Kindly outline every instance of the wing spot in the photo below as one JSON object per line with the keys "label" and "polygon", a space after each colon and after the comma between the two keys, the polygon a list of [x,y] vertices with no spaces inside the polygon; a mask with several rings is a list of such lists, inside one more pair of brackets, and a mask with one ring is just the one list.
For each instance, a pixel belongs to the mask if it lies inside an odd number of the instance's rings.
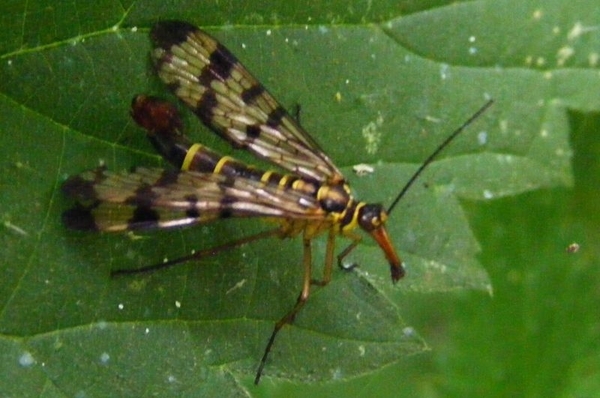
{"label": "wing spot", "polygon": [[134,211],[132,219],[128,219],[129,229],[141,229],[150,228],[158,224],[159,215],[156,211],[149,207],[143,206],[137,206]]}
{"label": "wing spot", "polygon": [[209,61],[208,65],[215,75],[219,77],[223,80],[227,79],[231,75],[231,71],[237,63],[237,59],[221,44],[217,43],[216,49],[210,54]]}
{"label": "wing spot", "polygon": [[177,45],[187,40],[189,36],[198,30],[195,26],[188,23],[177,21],[163,21],[155,24],[151,31],[151,39],[155,45],[168,51],[173,45]]}
{"label": "wing spot", "polygon": [[198,197],[194,194],[190,194],[186,196],[185,195],[185,200],[189,203],[189,207],[186,209],[185,213],[187,217],[192,218],[198,218],[200,217],[200,213],[197,207],[198,199]]}
{"label": "wing spot", "polygon": [[246,129],[246,133],[248,137],[249,138],[253,140],[259,138],[259,137],[261,133],[261,129],[260,125],[248,125]]}
{"label": "wing spot", "polygon": [[250,104],[254,103],[255,99],[264,94],[265,90],[263,86],[259,85],[255,85],[244,91],[241,94],[241,98],[245,103],[250,105]]}
{"label": "wing spot", "polygon": [[207,90],[202,96],[198,102],[195,112],[202,121],[210,125],[213,114],[214,108],[218,106],[218,103],[215,92]]}
{"label": "wing spot", "polygon": [[62,220],[65,226],[70,229],[82,231],[97,231],[98,227],[95,221],[94,217],[92,213],[93,206],[89,208],[78,204],[74,207],[66,211],[62,215]]}
{"label": "wing spot", "polygon": [[277,128],[281,123],[282,119],[284,118],[287,113],[283,107],[279,106],[278,106],[268,115],[268,119],[266,123],[269,126],[273,128]]}
{"label": "wing spot", "polygon": [[234,204],[237,202],[236,198],[228,196],[224,196],[221,200],[220,202],[221,208],[219,213],[219,217],[222,218],[228,218],[232,216],[233,215],[232,206]]}

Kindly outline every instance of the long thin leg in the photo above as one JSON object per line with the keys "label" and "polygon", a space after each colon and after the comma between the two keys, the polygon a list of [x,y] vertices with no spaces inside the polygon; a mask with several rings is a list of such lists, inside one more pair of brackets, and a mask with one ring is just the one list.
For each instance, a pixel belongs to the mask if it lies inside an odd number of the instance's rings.
{"label": "long thin leg", "polygon": [[224,251],[258,240],[276,235],[280,232],[280,228],[269,230],[234,241],[222,245],[207,249],[195,252],[189,255],[181,257],[161,263],[148,266],[136,269],[122,269],[111,271],[111,277],[126,275],[147,273],[162,269],[168,268],[178,264],[193,260],[197,260],[204,257],[211,256]]}
{"label": "long thin leg", "polygon": [[323,279],[319,280],[312,279],[312,258],[311,239],[304,237],[303,242],[304,253],[303,260],[304,269],[303,288],[299,295],[293,308],[276,323],[272,333],[266,346],[256,374],[254,383],[258,385],[268,357],[279,331],[287,324],[292,324],[297,314],[303,307],[309,298],[311,285],[326,286],[331,280],[333,259],[335,248],[335,241],[336,235],[333,227],[329,232],[327,245]]}
{"label": "long thin leg", "polygon": [[314,285],[320,286],[324,286],[328,284],[331,280],[333,267],[333,261],[335,250],[335,246],[336,232],[332,227],[329,232],[326,250],[325,263],[324,265],[323,278],[322,280],[318,280],[312,279],[311,282]]}
{"label": "long thin leg", "polygon": [[355,263],[354,263],[347,267],[342,264],[344,258],[350,254],[358,245],[362,239],[358,234],[357,236],[352,238],[352,242],[337,256],[338,263],[338,267],[341,269],[346,270],[351,270],[357,267],[359,265]]}
{"label": "long thin leg", "polygon": [[266,346],[255,377],[254,383],[258,384],[262,375],[263,370],[266,364],[267,359],[278,333],[284,325],[292,323],[296,315],[305,304],[310,294],[312,270],[312,257],[311,240],[304,237],[303,240],[303,246],[304,252],[303,259],[304,271],[303,286],[299,295],[293,308],[276,323],[272,333]]}

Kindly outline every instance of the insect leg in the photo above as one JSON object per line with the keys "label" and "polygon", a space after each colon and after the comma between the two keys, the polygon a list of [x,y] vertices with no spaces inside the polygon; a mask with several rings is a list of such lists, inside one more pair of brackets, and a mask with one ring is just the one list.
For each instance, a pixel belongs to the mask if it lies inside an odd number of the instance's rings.
{"label": "insect leg", "polygon": [[312,258],[311,239],[307,239],[306,235],[303,239],[303,246],[304,252],[303,259],[304,271],[303,286],[299,295],[293,308],[276,323],[272,333],[266,346],[255,377],[254,383],[258,385],[269,354],[271,350],[277,335],[284,325],[293,323],[294,319],[297,314],[307,301],[310,294],[310,289],[312,281]]}
{"label": "insect leg", "polygon": [[358,265],[357,263],[353,263],[348,266],[343,265],[344,258],[348,256],[358,245],[362,239],[361,235],[351,236],[352,243],[346,247],[343,251],[339,253],[337,257],[338,263],[338,267],[343,270],[349,271],[357,267]]}
{"label": "insect leg", "polygon": [[227,250],[258,240],[280,234],[280,228],[278,228],[269,230],[234,241],[207,249],[195,252],[189,255],[181,257],[161,263],[134,269],[122,269],[111,271],[111,277],[126,275],[147,273],[166,268],[189,261],[198,260],[204,257],[208,257]]}
{"label": "insect leg", "polygon": [[328,284],[331,280],[335,247],[336,232],[332,227],[329,232],[327,244],[324,271],[322,280],[312,279],[312,258],[311,239],[303,238],[304,255],[303,259],[304,265],[304,274],[303,287],[293,308],[282,318],[276,323],[273,331],[270,337],[257,371],[255,379],[255,384],[259,383],[267,359],[275,340],[276,336],[284,325],[293,323],[295,317],[309,298],[311,285],[324,286]]}
{"label": "insect leg", "polygon": [[325,261],[323,275],[323,279],[321,280],[312,279],[311,284],[319,286],[324,286],[328,284],[331,280],[332,273],[333,267],[333,261],[335,250],[335,241],[337,233],[332,227],[329,231],[328,239],[327,243]]}

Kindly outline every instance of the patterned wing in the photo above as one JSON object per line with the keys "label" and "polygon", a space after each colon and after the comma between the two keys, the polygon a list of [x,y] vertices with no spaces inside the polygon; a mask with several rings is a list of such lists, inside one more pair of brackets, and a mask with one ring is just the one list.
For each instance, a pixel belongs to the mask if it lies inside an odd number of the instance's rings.
{"label": "patterned wing", "polygon": [[155,48],[152,54],[159,76],[183,102],[187,104],[205,124],[236,147],[246,148],[258,156],[300,176],[334,184],[344,181],[343,175],[312,139],[272,96],[225,47],[205,32],[188,23],[176,21],[163,21],[154,26],[151,33]]}
{"label": "patterned wing", "polygon": [[101,167],[69,178],[62,186],[64,193],[78,201],[78,205],[63,214],[63,221],[68,228],[80,230],[116,231],[178,227],[207,222],[222,218],[233,217],[265,217],[312,220],[325,218],[326,214],[319,206],[316,199],[293,190],[285,190],[256,181],[238,177],[234,178],[224,175],[149,168],[138,168],[131,173],[113,173]]}

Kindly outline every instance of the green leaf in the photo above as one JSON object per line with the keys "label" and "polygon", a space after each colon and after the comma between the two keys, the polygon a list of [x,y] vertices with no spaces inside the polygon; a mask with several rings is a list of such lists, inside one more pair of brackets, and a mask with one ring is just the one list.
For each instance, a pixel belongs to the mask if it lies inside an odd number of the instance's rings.
{"label": "green leaf", "polygon": [[[389,1],[371,7],[362,2],[315,6],[308,2],[284,2],[272,8],[250,1],[206,9],[191,1],[165,7],[163,2],[144,1],[124,5],[106,1],[81,8],[70,5],[3,5],[0,62],[0,147],[3,152],[0,198],[2,209],[3,281],[0,287],[2,362],[1,395],[145,395],[250,394],[241,384],[251,379],[275,321],[291,308],[300,289],[302,252],[299,241],[265,241],[216,257],[150,275],[110,280],[109,270],[140,267],[257,232],[255,222],[234,220],[175,232],[159,232],[142,236],[80,234],[64,230],[59,216],[70,204],[58,190],[65,176],[104,164],[119,171],[134,165],[156,166],[163,164],[128,117],[130,99],[137,93],[168,94],[148,66],[148,29],[157,18],[180,18],[202,25],[226,44],[287,108],[302,104],[302,123],[349,177],[359,199],[390,203],[423,159],[488,99],[493,98],[496,104],[452,144],[413,187],[389,218],[390,233],[409,270],[405,280],[393,287],[383,253],[366,239],[352,256],[361,266],[353,273],[335,272],[331,285],[315,291],[294,324],[280,333],[264,375],[297,381],[349,380],[429,348],[401,317],[406,291],[436,292],[469,288],[491,290],[487,275],[476,259],[479,249],[460,206],[460,199],[487,200],[541,188],[572,184],[566,109],[593,110],[600,108],[597,37],[589,35],[587,16],[597,7],[593,1],[514,2],[433,3],[423,10]],[[188,134],[216,148],[230,151],[187,114]],[[352,175],[352,164],[374,164],[374,173],[360,178]],[[315,242],[315,266],[321,263],[324,241]]]}

